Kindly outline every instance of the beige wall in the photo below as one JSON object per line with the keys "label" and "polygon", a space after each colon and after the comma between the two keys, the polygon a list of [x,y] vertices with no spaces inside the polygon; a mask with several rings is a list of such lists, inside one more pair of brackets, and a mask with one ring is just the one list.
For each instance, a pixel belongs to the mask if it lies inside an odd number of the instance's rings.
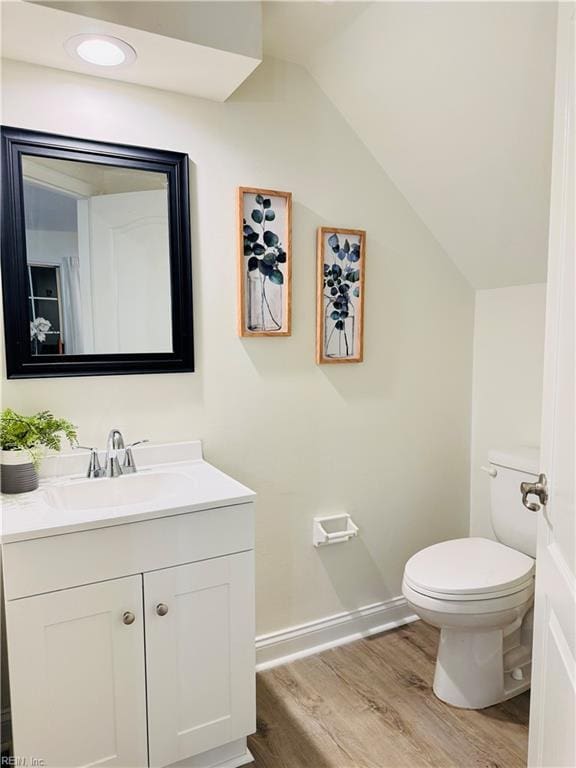
{"label": "beige wall", "polygon": [[472,285],[479,289],[538,282],[545,279],[550,183],[557,2],[371,2],[365,11],[343,26],[323,45],[310,45],[309,70],[330,97]]}
{"label": "beige wall", "polygon": [[490,521],[490,500],[489,477],[479,468],[486,463],[489,449],[539,444],[540,432],[544,344],[545,284],[529,285],[477,291],[475,306],[471,470],[471,508],[470,535],[494,537]]}
{"label": "beige wall", "polygon": [[[160,441],[203,438],[207,458],[257,491],[257,617],[260,634],[398,595],[404,561],[417,549],[438,540],[467,534],[469,496],[469,425],[472,352],[473,292],[392,183],[312,80],[300,68],[269,61],[224,105],[114,82],[9,62],[4,66],[3,123],[71,135],[188,152],[191,160],[192,229],[197,365],[196,374],[4,381],[3,404],[27,412],[47,407],[79,424],[81,443],[102,445],[109,427],[119,426],[130,440],[145,437]],[[235,188],[249,184],[294,192],[294,239],[293,334],[291,338],[239,340],[236,335]],[[364,228],[368,231],[365,364],[317,367],[314,362],[315,288],[315,231],[319,224]],[[340,511],[350,511],[362,531],[359,540],[318,552],[311,545],[312,516]]]}

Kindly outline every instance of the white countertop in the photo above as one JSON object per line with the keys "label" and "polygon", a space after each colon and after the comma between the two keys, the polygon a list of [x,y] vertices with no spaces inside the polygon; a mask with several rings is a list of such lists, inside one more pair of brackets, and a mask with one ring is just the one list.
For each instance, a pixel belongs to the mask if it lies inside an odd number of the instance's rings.
{"label": "white countertop", "polygon": [[[2,495],[0,543],[4,545],[14,542],[141,521],[149,519],[252,502],[255,498],[254,492],[199,457],[182,461],[160,462],[138,467],[138,474],[114,478],[87,479],[82,475],[52,476],[42,479],[37,490],[29,493],[14,495]],[[111,490],[121,498],[125,483],[132,483],[137,477],[163,475],[161,479],[168,490],[159,497],[138,499],[136,503],[91,508],[88,494],[79,506],[72,509],[54,503],[54,489],[60,486],[84,485],[94,498],[103,490],[107,493]],[[162,446],[150,446],[139,450],[141,460],[144,456],[156,458]],[[167,458],[174,457],[175,451],[164,453]],[[154,483],[156,479],[151,477],[143,484]],[[101,487],[103,483],[112,485]]]}

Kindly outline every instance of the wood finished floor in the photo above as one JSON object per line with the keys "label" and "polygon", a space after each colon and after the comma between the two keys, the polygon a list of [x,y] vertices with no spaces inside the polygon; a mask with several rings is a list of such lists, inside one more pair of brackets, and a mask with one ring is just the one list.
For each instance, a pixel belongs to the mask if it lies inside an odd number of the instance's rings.
{"label": "wood finished floor", "polygon": [[260,673],[257,677],[258,731],[249,740],[249,746],[255,759],[251,768],[420,768],[426,766],[438,768],[525,768],[527,754],[529,693],[482,711],[462,710],[450,707],[437,699],[431,690],[438,639],[438,632],[420,621],[407,626]]}

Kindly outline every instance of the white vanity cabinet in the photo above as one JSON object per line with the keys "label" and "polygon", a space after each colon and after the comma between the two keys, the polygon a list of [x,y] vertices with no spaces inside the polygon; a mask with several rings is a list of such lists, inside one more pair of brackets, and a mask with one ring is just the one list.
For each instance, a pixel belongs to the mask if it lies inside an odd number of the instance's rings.
{"label": "white vanity cabinet", "polygon": [[46,767],[83,766],[161,767],[175,764],[200,768],[220,765],[232,768],[250,761],[245,737],[255,730],[253,523],[253,494],[244,500],[236,493],[236,504],[163,516],[95,525],[83,524],[81,531],[67,525],[66,532],[43,530],[39,536],[9,536],[2,544],[14,752],[18,758],[43,760]]}
{"label": "white vanity cabinet", "polygon": [[148,701],[150,766],[163,766],[230,742],[254,731],[254,632],[252,622],[245,620],[253,599],[253,572],[252,553],[246,552],[144,574],[144,606],[146,626],[146,658]]}
{"label": "white vanity cabinet", "polygon": [[[7,623],[9,635],[11,702],[17,756],[44,760],[48,766],[147,766],[144,646],[141,575],[126,578],[10,601],[7,607]],[[128,609],[135,618],[131,625],[123,624],[122,615]]]}

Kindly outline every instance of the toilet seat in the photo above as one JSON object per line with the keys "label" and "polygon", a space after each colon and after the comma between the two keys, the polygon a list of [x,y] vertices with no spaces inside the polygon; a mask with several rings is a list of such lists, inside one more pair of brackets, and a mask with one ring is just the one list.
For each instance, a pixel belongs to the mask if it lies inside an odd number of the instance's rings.
{"label": "toilet seat", "polygon": [[447,541],[427,547],[416,554],[406,563],[403,582],[412,590],[423,596],[436,600],[465,602],[472,601],[495,600],[533,589],[534,560],[526,555],[492,540],[481,538],[466,538]]}
{"label": "toilet seat", "polygon": [[424,610],[435,614],[440,623],[435,625],[442,626],[451,616],[450,623],[454,617],[460,617],[460,622],[464,624],[468,623],[468,618],[485,616],[513,610],[532,602],[534,597],[534,583],[533,578],[519,590],[511,593],[487,596],[483,599],[471,599],[467,596],[461,596],[457,598],[448,598],[444,595],[423,592],[415,590],[404,577],[402,585],[402,591],[404,596],[413,607],[420,613]]}

